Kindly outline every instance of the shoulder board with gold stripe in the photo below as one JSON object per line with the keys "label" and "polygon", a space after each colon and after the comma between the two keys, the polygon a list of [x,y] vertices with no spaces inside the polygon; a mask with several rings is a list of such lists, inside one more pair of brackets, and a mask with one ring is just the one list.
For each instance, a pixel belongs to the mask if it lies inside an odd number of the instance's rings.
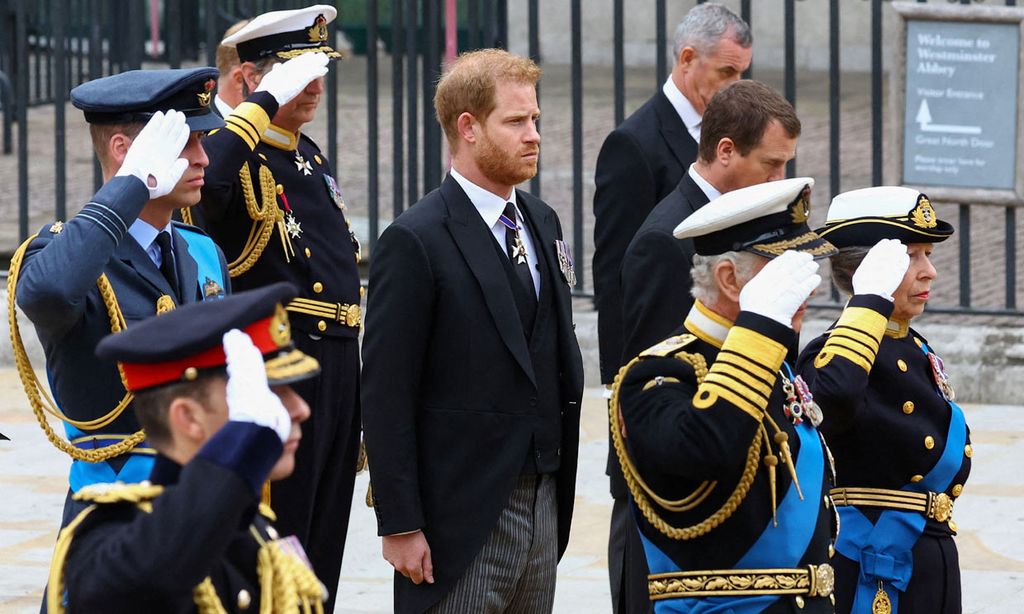
{"label": "shoulder board with gold stripe", "polygon": [[676,353],[697,339],[693,334],[684,334],[670,337],[647,349],[640,353],[640,357],[666,357]]}

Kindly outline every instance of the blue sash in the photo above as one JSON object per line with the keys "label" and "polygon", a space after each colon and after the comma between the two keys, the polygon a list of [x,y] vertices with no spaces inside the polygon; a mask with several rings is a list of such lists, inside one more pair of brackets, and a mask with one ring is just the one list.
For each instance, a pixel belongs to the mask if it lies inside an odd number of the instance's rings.
{"label": "blue sash", "polygon": [[[892,612],[897,614],[899,593],[905,591],[913,573],[913,560],[912,551],[926,524],[926,517],[918,512],[885,510],[874,525],[854,506],[837,506],[841,522],[839,536],[835,545],[838,552],[861,566],[852,613],[870,612],[880,581],[892,605]],[[913,492],[944,492],[960,469],[966,438],[965,418],[961,409],[955,402],[948,401],[952,413],[944,450],[938,462],[920,482],[908,484],[900,490]],[[930,352],[925,344],[922,348],[926,355]]]}
{"label": "blue sash", "polygon": [[[735,565],[735,569],[779,568],[797,568],[806,552],[816,528],[823,494],[824,464],[823,448],[816,430],[807,420],[795,427],[800,443],[796,464],[797,475],[804,491],[804,500],[800,499],[794,484],[790,485],[777,510],[778,527],[770,519],[765,529],[750,549]],[[653,602],[655,614],[758,614],[777,600],[779,596],[745,596],[666,599]],[[641,533],[643,543],[651,574],[681,571],[670,559]]]}
{"label": "blue sash", "polygon": [[[199,294],[205,301],[207,297],[203,285],[209,280],[215,282],[221,289],[225,288],[224,280],[216,245],[211,238],[206,235],[175,224],[175,229],[186,242],[189,254],[197,264],[197,281],[199,288]],[[223,298],[222,294],[216,298]]]}

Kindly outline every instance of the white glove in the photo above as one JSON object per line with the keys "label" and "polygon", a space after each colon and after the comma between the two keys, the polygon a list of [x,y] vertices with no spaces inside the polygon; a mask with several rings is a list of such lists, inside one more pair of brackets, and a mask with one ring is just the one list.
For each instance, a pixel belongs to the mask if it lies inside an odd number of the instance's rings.
{"label": "white glove", "polygon": [[870,249],[854,273],[852,279],[852,285],[855,294],[875,294],[893,303],[894,299],[892,294],[900,285],[909,266],[910,260],[906,246],[897,239],[883,239]]}
{"label": "white glove", "polygon": [[227,362],[227,402],[230,421],[246,422],[272,428],[284,443],[291,433],[291,418],[278,396],[271,391],[268,385],[264,362],[261,354],[247,334],[237,329],[233,329],[224,334],[222,340]]}
{"label": "white glove", "polygon": [[148,187],[151,199],[162,197],[171,192],[190,164],[187,159],[179,157],[188,141],[190,131],[186,123],[184,113],[170,109],[166,114],[159,111],[155,113],[142,130],[134,139],[116,176],[136,176]]}
{"label": "white glove", "polygon": [[328,57],[322,52],[301,54],[282,63],[273,65],[270,71],[263,76],[255,92],[265,91],[269,93],[275,98],[279,105],[284,105],[293,99],[315,79],[324,76],[327,72]]}
{"label": "white glove", "polygon": [[810,254],[793,251],[785,251],[782,255],[770,261],[742,288],[739,297],[740,309],[770,318],[788,327],[791,327],[793,316],[821,282],[821,278],[817,273],[819,266]]}

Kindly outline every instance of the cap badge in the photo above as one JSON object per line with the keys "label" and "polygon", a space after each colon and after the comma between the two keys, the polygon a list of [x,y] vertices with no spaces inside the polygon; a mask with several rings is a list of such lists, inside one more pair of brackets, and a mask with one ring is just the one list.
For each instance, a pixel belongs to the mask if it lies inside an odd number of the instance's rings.
{"label": "cap badge", "polygon": [[930,229],[937,227],[937,216],[928,198],[920,194],[916,207],[910,213],[910,218],[914,225],[920,228]]}
{"label": "cap badge", "polygon": [[810,187],[806,186],[801,192],[799,196],[790,207],[790,211],[792,223],[797,224],[806,222],[810,213]]}
{"label": "cap badge", "polygon": [[196,94],[200,107],[206,107],[210,104],[212,96],[212,91],[215,85],[215,81],[212,79],[208,79],[204,85],[204,91]]}
{"label": "cap badge", "polygon": [[274,315],[271,319],[269,332],[272,340],[280,347],[288,346],[292,341],[289,321],[285,310],[279,303],[275,309]]}
{"label": "cap badge", "polygon": [[315,19],[312,27],[308,31],[309,41],[315,43],[321,43],[326,41],[328,37],[327,28],[327,21],[321,13]]}

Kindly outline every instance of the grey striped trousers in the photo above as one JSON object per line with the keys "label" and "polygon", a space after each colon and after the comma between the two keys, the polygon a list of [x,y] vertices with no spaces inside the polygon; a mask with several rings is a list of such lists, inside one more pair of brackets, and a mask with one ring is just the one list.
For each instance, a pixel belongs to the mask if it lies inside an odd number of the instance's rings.
{"label": "grey striped trousers", "polygon": [[433,614],[540,614],[553,611],[557,560],[557,509],[555,480],[549,475],[537,476],[521,476],[487,541],[465,572],[446,596],[428,611]]}

